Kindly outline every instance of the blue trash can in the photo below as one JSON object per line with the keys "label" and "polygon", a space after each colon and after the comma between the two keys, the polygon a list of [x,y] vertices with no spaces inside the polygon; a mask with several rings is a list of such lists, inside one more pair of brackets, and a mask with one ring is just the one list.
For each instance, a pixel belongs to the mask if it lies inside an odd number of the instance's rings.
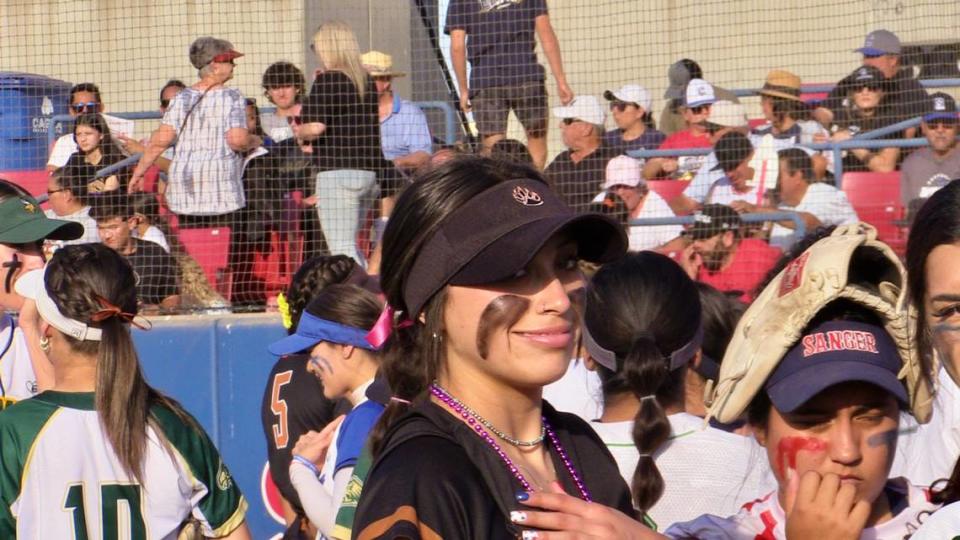
{"label": "blue trash can", "polygon": [[44,169],[47,160],[48,150],[47,134],[51,118],[57,114],[67,114],[69,94],[71,83],[41,75],[15,72],[0,72],[0,170],[21,170]]}

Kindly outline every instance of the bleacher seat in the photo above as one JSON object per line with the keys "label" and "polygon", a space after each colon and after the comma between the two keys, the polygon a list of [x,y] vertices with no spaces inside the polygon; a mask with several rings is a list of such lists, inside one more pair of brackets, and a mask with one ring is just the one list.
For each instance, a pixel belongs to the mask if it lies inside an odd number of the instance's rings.
{"label": "bleacher seat", "polygon": [[210,284],[220,293],[229,298],[230,286],[229,251],[231,232],[230,227],[215,227],[213,228],[180,228],[177,234],[186,252],[200,264]]}
{"label": "bleacher seat", "polygon": [[46,195],[49,178],[49,173],[43,168],[38,170],[21,170],[0,172],[0,178],[5,179],[17,184],[35,196]]}
{"label": "bleacher seat", "polygon": [[892,247],[898,254],[903,255],[906,246],[907,232],[900,224],[907,213],[901,201],[900,186],[900,171],[886,173],[864,172],[852,172],[844,173],[841,186],[861,220],[869,223],[877,229],[879,239]]}
{"label": "bleacher seat", "polygon": [[691,182],[684,180],[648,180],[647,184],[650,189],[662,197],[665,201],[669,202],[681,194]]}

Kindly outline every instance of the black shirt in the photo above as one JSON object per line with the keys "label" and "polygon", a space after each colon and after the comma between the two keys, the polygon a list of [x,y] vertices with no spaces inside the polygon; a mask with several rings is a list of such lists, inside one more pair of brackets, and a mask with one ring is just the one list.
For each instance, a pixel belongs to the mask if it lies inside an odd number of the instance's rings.
{"label": "black shirt", "polygon": [[335,418],[350,411],[350,403],[344,400],[331,401],[323,395],[323,387],[318,378],[306,370],[307,355],[298,354],[281,357],[274,365],[267,380],[261,404],[261,419],[267,446],[270,473],[281,494],[301,516],[303,511],[298,495],[291,483],[289,476],[292,449],[301,435],[311,430],[320,431]]}
{"label": "black shirt", "polygon": [[602,146],[576,164],[570,158],[571,151],[567,150],[557,155],[545,170],[545,175],[554,189],[564,201],[578,211],[583,212],[588,210],[590,203],[601,190],[605,179],[606,167],[609,161],[619,153],[617,149]]}
{"label": "black shirt", "polygon": [[138,279],[137,286],[138,300],[145,304],[159,304],[167,297],[178,294],[178,288],[177,283],[179,274],[178,267],[174,259],[156,243],[131,237],[135,247],[134,253],[125,256],[135,271]]}
{"label": "black shirt", "polygon": [[[467,425],[436,404],[429,402],[416,406],[390,427],[384,441],[384,449],[375,460],[364,484],[353,528],[354,537],[396,538],[505,539],[519,538],[521,529],[509,521],[509,511],[527,509],[516,501],[515,495],[522,487],[497,454]],[[615,508],[628,515],[634,515],[630,493],[610,453],[589,425],[574,415],[558,412],[545,402],[543,411],[575,469],[581,477],[595,502]],[[552,447],[550,454],[560,482],[566,492],[579,497],[579,491]]]}
{"label": "black shirt", "polygon": [[325,132],[313,142],[314,154],[321,171],[353,169],[379,172],[393,166],[382,157],[377,95],[374,81],[367,75],[364,96],[358,94],[357,88],[347,75],[339,71],[327,71],[317,76],[309,94],[303,103],[301,115],[303,123],[323,122],[326,126]]}
{"label": "black shirt", "polygon": [[[839,128],[849,130],[854,137],[860,134],[882,128],[897,122],[894,114],[890,112],[890,105],[883,105],[873,116],[866,118],[859,115],[857,110],[850,108],[843,108],[838,111],[833,123]],[[843,172],[856,172],[869,171],[867,165],[858,158],[853,152],[848,150],[843,159]],[[902,138],[902,132],[896,132],[876,138],[879,140],[888,140]],[[880,150],[872,150],[875,152]]]}
{"label": "black shirt", "polygon": [[[96,165],[86,162],[84,155],[78,152],[74,152],[69,158],[63,168],[63,173],[65,177],[72,177],[81,179],[84,185],[88,185],[95,180],[96,173],[100,170],[123,160],[124,156],[118,153],[104,153],[100,163]],[[113,173],[117,176],[120,192],[126,192],[130,174],[128,169]],[[86,192],[76,195],[86,196]],[[105,176],[102,180],[106,180]]]}
{"label": "black shirt", "polygon": [[[891,87],[885,92],[882,103],[885,107],[883,113],[891,123],[922,115],[929,109],[929,97],[926,91],[918,81],[907,74],[906,70],[902,69],[892,79],[888,79],[886,83]],[[820,105],[831,110],[836,116],[840,110],[848,106],[848,92],[855,83],[856,71],[837,83],[826,99]]]}

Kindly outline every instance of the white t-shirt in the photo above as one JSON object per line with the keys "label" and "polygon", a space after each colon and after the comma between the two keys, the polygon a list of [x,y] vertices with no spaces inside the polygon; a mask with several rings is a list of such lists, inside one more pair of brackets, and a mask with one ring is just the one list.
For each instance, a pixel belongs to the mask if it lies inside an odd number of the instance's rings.
{"label": "white t-shirt", "polygon": [[100,239],[96,222],[89,214],[91,206],[85,206],[78,211],[71,214],[60,216],[55,213],[52,209],[45,210],[45,214],[48,218],[71,221],[79,223],[84,227],[84,233],[80,238],[68,241],[60,240],[52,241],[59,247],[66,245],[70,245],[90,243],[99,243]]}
{"label": "white t-shirt", "polygon": [[[849,224],[859,221],[857,214],[844,192],[833,186],[823,183],[814,183],[809,185],[806,193],[800,203],[794,207],[780,205],[780,210],[810,213],[819,219],[824,226]],[[770,244],[785,250],[797,240],[793,230],[776,224],[771,231]]]}
{"label": "white t-shirt", "polygon": [[960,502],[956,502],[948,505],[940,509],[925,519],[921,521],[922,524],[917,533],[910,537],[910,540],[938,540],[956,538],[960,533]]}
{"label": "white t-shirt", "polygon": [[940,479],[949,478],[960,455],[960,393],[960,389],[942,368],[939,374],[939,388],[934,401],[931,419],[927,424],[918,424],[914,417],[902,412],[896,453],[890,476],[904,476],[916,485],[929,486]]}
{"label": "white t-shirt", "polygon": [[[661,531],[674,523],[690,520],[704,514],[728,515],[734,513],[744,504],[776,488],[776,481],[769,467],[767,455],[753,438],[730,433],[706,425],[703,419],[687,413],[679,413],[667,416],[671,426],[671,439],[653,455],[655,462],[665,481],[665,489],[663,495],[650,511],[650,515]],[[605,423],[592,422],[591,425],[612,453],[625,480],[630,484],[640,456],[632,438],[633,421]]]}
{"label": "white t-shirt", "polygon": [[603,407],[602,384],[596,372],[588,370],[582,360],[575,359],[570,362],[567,371],[561,379],[544,387],[543,398],[551,404],[558,411],[574,414],[588,422],[601,417]]}
{"label": "white t-shirt", "polygon": [[[651,249],[666,243],[679,236],[683,231],[683,227],[679,225],[658,225],[654,226],[630,226],[629,231],[629,251],[641,251]],[[635,219],[671,217],[676,216],[665,200],[651,189],[646,196],[640,211],[638,215],[634,216]]]}
{"label": "white t-shirt", "polygon": [[[59,137],[56,141],[48,159],[47,165],[59,168],[64,166],[67,162],[72,154],[76,153],[78,149],[73,137],[73,133],[69,133]],[[131,135],[133,128],[133,122],[128,120],[104,114],[102,115],[114,137],[118,134]]]}
{"label": "white t-shirt", "polygon": [[705,200],[706,204],[720,204],[729,206],[734,201],[744,201],[754,204],[759,205],[763,203],[763,195],[758,184],[751,186],[749,190],[745,192],[739,192],[735,191],[732,183],[727,176],[723,176],[720,180],[716,181],[711,187]]}
{"label": "white t-shirt", "polygon": [[33,397],[38,392],[37,380],[29,354],[26,341],[22,331],[11,316],[3,313],[0,317],[0,362],[0,382],[2,382],[2,398],[9,401],[19,401]]}
{"label": "white t-shirt", "polygon": [[158,227],[150,225],[141,238],[139,231],[135,229],[132,234],[133,237],[153,242],[159,245],[168,253],[170,252],[169,245],[163,232]]}
{"label": "white t-shirt", "polygon": [[[786,518],[785,513],[779,502],[776,490],[761,499],[744,505],[738,513],[729,517],[719,517],[715,515],[703,515],[689,522],[676,524],[664,532],[668,538],[696,538],[702,540],[758,539],[767,540],[780,540],[786,538],[785,530]],[[885,489],[890,492],[907,497],[907,507],[891,519],[874,527],[865,529],[860,536],[861,540],[903,540],[919,528],[920,524],[928,519],[929,514],[937,509],[937,505],[928,502],[926,490],[910,485],[902,478],[888,480]]]}

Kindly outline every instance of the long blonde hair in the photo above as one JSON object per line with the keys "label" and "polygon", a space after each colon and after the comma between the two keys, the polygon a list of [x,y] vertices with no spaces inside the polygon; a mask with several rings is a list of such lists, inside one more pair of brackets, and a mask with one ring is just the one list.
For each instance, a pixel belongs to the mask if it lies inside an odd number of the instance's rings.
{"label": "long blonde hair", "polygon": [[361,97],[365,94],[367,81],[367,73],[362,66],[360,58],[359,46],[355,35],[350,26],[341,21],[329,21],[321,25],[314,34],[313,39],[315,51],[324,65],[324,69],[342,71],[356,86],[358,93]]}

